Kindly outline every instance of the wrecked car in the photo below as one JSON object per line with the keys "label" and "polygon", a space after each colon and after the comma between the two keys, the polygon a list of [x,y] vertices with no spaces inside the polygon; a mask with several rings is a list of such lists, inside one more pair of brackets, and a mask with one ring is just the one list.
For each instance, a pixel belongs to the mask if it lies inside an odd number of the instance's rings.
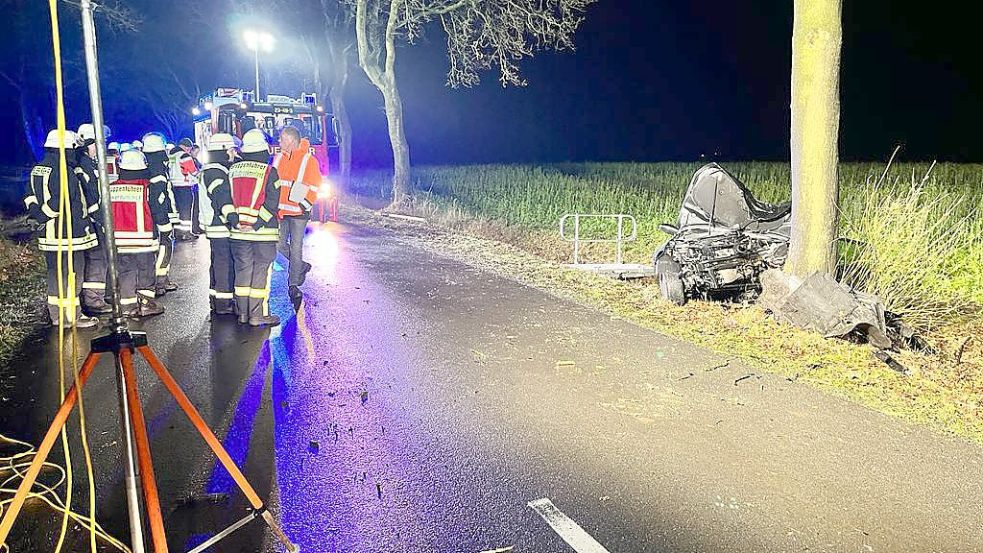
{"label": "wrecked car", "polygon": [[758,201],[744,184],[717,164],[711,163],[696,171],[684,197],[676,225],[664,224],[659,227],[671,236],[668,242],[654,254],[653,260],[662,296],[671,302],[682,305],[690,298],[745,301],[753,299],[761,291],[760,274],[767,269],[783,267],[787,256],[791,224],[791,203],[773,205]]}

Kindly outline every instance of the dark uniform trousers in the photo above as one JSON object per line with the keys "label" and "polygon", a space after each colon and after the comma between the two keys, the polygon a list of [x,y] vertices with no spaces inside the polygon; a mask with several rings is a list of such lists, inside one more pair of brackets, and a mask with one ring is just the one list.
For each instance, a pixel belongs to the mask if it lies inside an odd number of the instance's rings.
{"label": "dark uniform trousers", "polygon": [[155,252],[128,253],[121,251],[118,257],[118,273],[121,301],[121,305],[124,311],[129,310],[137,306],[139,297],[146,300],[155,298],[155,286],[156,278],[154,268]]}
{"label": "dark uniform trousers", "polygon": [[230,238],[209,238],[211,264],[210,269],[210,294],[211,306],[213,310],[230,310],[234,304],[233,288],[235,280],[235,273],[233,269],[233,258],[231,242]]}
{"label": "dark uniform trousers", "polygon": [[231,239],[231,246],[234,263],[235,279],[234,293],[239,314],[254,317],[269,315],[269,295],[272,263],[276,256],[278,244],[274,241],[258,241]]}
{"label": "dark uniform trousers", "polygon": [[309,216],[309,214],[297,216],[287,216],[282,218],[279,229],[279,241],[276,249],[288,260],[288,286],[300,286],[303,277],[305,265],[303,258],[303,243]]}
{"label": "dark uniform trousers", "polygon": [[196,186],[173,186],[173,194],[178,216],[178,221],[176,225],[176,230],[185,233],[190,233],[193,229],[192,223],[196,218],[197,207],[196,205],[197,197]]}
{"label": "dark uniform trousers", "polygon": [[[85,271],[85,264],[86,250],[75,250],[69,257],[67,250],[60,253],[55,251],[45,251],[44,255],[47,267],[47,305],[50,321],[56,324],[59,320],[59,306],[65,307],[65,320],[68,325],[81,316],[79,297],[82,290],[82,276]],[[70,258],[76,275],[74,286],[70,286],[68,275]],[[62,294],[59,294],[59,281],[58,260],[60,254],[62,263],[61,270]]]}
{"label": "dark uniform trousers", "polygon": [[85,251],[85,270],[81,296],[82,306],[94,306],[102,302],[106,301],[107,293],[106,287],[108,267],[105,246],[105,236],[100,227],[95,224],[98,245]]}

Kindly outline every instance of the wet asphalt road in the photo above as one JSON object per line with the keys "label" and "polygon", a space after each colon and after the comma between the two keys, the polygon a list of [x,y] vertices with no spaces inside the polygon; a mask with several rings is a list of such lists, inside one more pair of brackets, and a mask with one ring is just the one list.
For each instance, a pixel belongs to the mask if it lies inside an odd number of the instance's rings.
{"label": "wet asphalt road", "polygon": [[[478,552],[502,549],[535,553],[601,552],[584,544],[572,549],[527,503],[545,497],[611,553],[650,553],[668,551],[983,551],[983,455],[979,447],[904,424],[778,377],[753,375],[737,363],[425,251],[374,229],[330,224],[310,231],[307,257],[315,266],[305,287],[305,301],[296,309],[285,297],[285,271],[275,271],[272,308],[285,322],[273,330],[243,329],[228,319],[210,321],[207,311],[207,241],[179,247],[173,274],[182,289],[166,298],[168,313],[145,324],[155,348],[303,552]],[[147,368],[141,366],[139,384],[145,404],[171,550],[184,551],[242,515],[247,504]],[[114,376],[104,363],[86,389],[88,425],[95,458],[100,519],[113,534],[126,538]],[[0,430],[37,444],[57,404],[57,370],[48,358],[56,342],[49,336],[13,368],[17,378],[4,380]],[[278,551],[256,520],[215,551]],[[36,544],[46,539],[21,520],[14,551],[50,550]],[[82,449],[74,447],[77,470]]]}

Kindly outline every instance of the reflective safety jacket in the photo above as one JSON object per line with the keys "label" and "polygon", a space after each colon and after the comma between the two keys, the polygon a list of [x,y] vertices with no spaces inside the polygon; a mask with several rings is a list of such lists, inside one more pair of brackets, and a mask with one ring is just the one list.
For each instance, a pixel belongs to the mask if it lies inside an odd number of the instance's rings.
{"label": "reflective safety jacket", "polygon": [[231,198],[231,189],[229,183],[229,169],[221,163],[209,163],[202,167],[198,175],[199,183],[198,191],[199,203],[199,219],[207,238],[213,239],[230,238],[230,231],[226,214],[234,210]]}
{"label": "reflective safety jacket", "polygon": [[97,166],[96,161],[83,153],[79,153],[78,166],[75,171],[80,180],[85,197],[85,202],[87,206],[87,214],[95,221],[101,225],[100,200]]}
{"label": "reflective safety jacket", "polygon": [[159,245],[159,234],[171,232],[172,226],[162,204],[153,205],[150,196],[150,181],[146,179],[127,179],[119,178],[110,187],[110,197],[113,211],[114,233],[117,249],[121,254],[151,252],[157,252]]}
{"label": "reflective safety jacket", "polygon": [[276,168],[260,161],[239,160],[229,168],[229,181],[231,185],[231,209],[227,215],[231,230],[231,238],[238,240],[263,241],[277,241],[279,224],[276,214],[279,198],[276,183],[278,179]]}
{"label": "reflective safety jacket", "polygon": [[118,179],[117,157],[113,154],[107,152],[106,168],[107,180],[111,183]]}
{"label": "reflective safety jacket", "polygon": [[172,188],[171,183],[168,177],[168,158],[166,153],[162,152],[154,152],[146,154],[149,173],[150,175],[150,195],[151,202],[162,203],[166,207],[169,218],[172,225],[177,225],[180,220],[175,201]]}
{"label": "reflective safety jacket", "polygon": [[169,176],[173,187],[188,187],[192,186],[198,182],[198,168],[193,157],[182,149],[177,148],[168,155]]}
{"label": "reflective safety jacket", "polygon": [[[69,161],[67,179],[67,196],[63,214],[59,215],[59,208],[62,198],[62,192],[60,183],[59,154],[58,149],[46,149],[44,158],[32,169],[27,194],[24,201],[30,217],[43,225],[38,237],[39,249],[43,251],[58,251],[59,245],[66,251],[70,245],[74,251],[86,250],[98,246],[97,238],[87,213],[88,207],[79,177],[75,170],[73,159]],[[72,225],[69,233],[69,221]]]}
{"label": "reflective safety jacket", "polygon": [[280,218],[287,216],[299,216],[308,214],[316,201],[322,177],[317,161],[310,152],[310,145],[308,139],[302,139],[297,150],[289,156],[281,152],[276,155],[273,161],[273,166],[279,174],[277,185],[279,192],[278,214]]}

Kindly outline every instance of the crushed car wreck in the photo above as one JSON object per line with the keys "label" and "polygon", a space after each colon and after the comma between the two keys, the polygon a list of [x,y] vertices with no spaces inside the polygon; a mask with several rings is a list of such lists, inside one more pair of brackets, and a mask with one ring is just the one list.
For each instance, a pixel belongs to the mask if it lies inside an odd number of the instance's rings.
{"label": "crushed car wreck", "polygon": [[774,205],[759,202],[744,184],[714,162],[696,171],[685,194],[676,226],[666,224],[659,227],[671,237],[654,255],[654,264],[663,297],[681,306],[688,298],[751,300],[760,292],[760,274],[767,269],[783,267],[787,255],[790,233],[791,207],[789,203]]}

